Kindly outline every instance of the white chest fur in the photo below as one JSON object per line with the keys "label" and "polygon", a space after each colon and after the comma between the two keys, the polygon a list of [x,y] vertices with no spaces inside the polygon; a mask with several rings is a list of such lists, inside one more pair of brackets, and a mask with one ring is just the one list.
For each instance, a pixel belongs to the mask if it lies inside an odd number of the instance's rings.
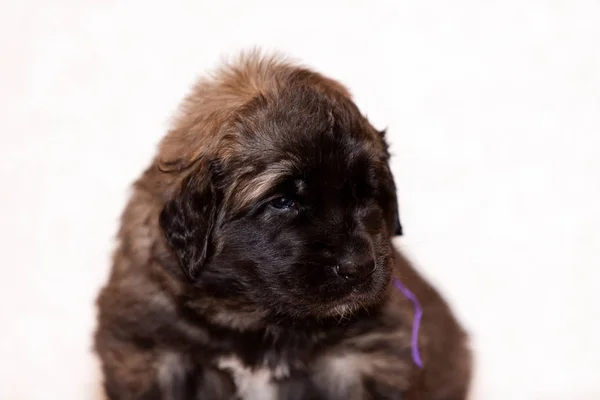
{"label": "white chest fur", "polygon": [[237,393],[240,398],[244,400],[277,400],[277,386],[273,380],[286,377],[289,373],[287,366],[280,366],[274,369],[263,367],[250,368],[246,366],[237,358],[233,356],[221,357],[217,362],[218,367],[231,373],[237,388]]}

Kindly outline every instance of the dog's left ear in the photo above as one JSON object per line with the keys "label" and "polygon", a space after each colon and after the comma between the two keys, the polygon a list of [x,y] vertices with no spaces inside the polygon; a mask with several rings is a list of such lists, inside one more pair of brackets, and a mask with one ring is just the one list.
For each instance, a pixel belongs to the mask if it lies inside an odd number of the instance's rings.
{"label": "dog's left ear", "polygon": [[403,234],[403,228],[400,221],[399,216],[398,208],[396,206],[396,227],[394,235],[397,236],[402,236]]}
{"label": "dog's left ear", "polygon": [[[395,183],[394,183],[392,188],[396,194],[395,199],[394,209],[395,221],[394,236],[402,236],[403,234],[403,228],[400,220],[399,213],[399,209],[397,196],[397,192]],[[391,172],[391,168],[390,170],[390,175],[391,173],[392,182],[394,179],[393,175]]]}
{"label": "dog's left ear", "polygon": [[385,129],[379,132],[380,136],[384,149],[387,161],[387,166],[391,179],[392,190],[393,190],[395,195],[394,214],[395,221],[394,236],[403,236],[403,228],[400,219],[399,214],[398,199],[396,186],[393,174],[389,165],[391,155],[389,151],[389,146],[386,139],[386,134],[387,130]]}
{"label": "dog's left ear", "polygon": [[159,223],[163,231],[168,244],[178,257],[182,269],[190,280],[195,280],[204,265],[212,255],[214,248],[213,235],[221,200],[218,189],[215,184],[213,166],[210,164],[201,168],[184,181],[180,193],[173,199],[166,203],[159,217]]}

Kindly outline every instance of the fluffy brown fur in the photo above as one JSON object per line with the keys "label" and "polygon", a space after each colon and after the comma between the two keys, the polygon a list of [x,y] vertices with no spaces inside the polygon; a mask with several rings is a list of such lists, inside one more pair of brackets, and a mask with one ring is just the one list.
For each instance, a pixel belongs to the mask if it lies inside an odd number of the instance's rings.
{"label": "fluffy brown fur", "polygon": [[[398,227],[395,187],[388,164],[389,155],[383,133],[376,131],[354,106],[349,93],[340,83],[280,58],[251,54],[217,71],[213,76],[198,83],[184,102],[173,128],[161,143],[156,158],[134,186],[134,192],[124,212],[111,277],[98,298],[99,323],[94,343],[103,365],[105,390],[109,399],[360,399],[465,400],[470,378],[470,355],[466,345],[466,336],[442,298],[393,247],[391,241]],[[411,360],[409,342],[412,323],[412,305],[389,284],[395,274],[417,295],[424,309],[420,348],[425,368],[421,371]]]}

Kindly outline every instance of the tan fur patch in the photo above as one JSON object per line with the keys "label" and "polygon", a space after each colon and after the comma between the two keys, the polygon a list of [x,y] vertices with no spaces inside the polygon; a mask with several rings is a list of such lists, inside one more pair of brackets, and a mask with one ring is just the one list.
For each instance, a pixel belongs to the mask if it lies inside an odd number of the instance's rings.
{"label": "tan fur patch", "polygon": [[[292,81],[296,85],[305,85],[330,97],[334,96],[351,98],[349,91],[339,83],[295,64],[281,56],[275,55],[266,56],[257,51],[246,53],[212,73],[210,78],[201,80],[193,88],[191,94],[184,99],[179,114],[173,121],[174,127],[161,142],[155,163],[162,172],[182,172],[203,159],[216,158],[224,162],[243,150],[233,121],[243,108],[259,96],[275,97],[282,87],[287,87]],[[282,172],[273,169],[238,188],[238,192],[232,199],[247,204],[257,198]]]}

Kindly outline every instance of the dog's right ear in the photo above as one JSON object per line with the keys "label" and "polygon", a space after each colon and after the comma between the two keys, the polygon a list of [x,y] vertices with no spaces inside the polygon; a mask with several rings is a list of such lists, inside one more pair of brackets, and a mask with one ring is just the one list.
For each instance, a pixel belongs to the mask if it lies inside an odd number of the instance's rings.
{"label": "dog's right ear", "polygon": [[180,193],[173,199],[166,203],[159,217],[159,224],[164,233],[167,243],[177,256],[181,267],[190,280],[195,280],[202,267],[209,260],[214,248],[213,235],[219,207],[220,197],[214,179],[211,167],[202,168],[206,173],[193,173],[191,177],[186,179],[182,185]]}

